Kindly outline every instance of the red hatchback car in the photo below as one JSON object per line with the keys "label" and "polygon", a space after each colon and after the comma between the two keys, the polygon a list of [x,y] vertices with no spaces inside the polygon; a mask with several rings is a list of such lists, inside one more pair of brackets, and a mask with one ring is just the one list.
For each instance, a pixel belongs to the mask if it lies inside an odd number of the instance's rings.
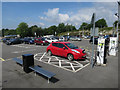
{"label": "red hatchback car", "polygon": [[34,42],[37,46],[37,44],[44,45],[48,45],[50,43],[44,39],[46,38],[38,37],[40,38],[35,38]]}
{"label": "red hatchback car", "polygon": [[84,50],[80,48],[79,48],[73,44],[69,42],[52,42],[47,48],[47,52],[50,57],[52,54],[55,55],[66,57],[69,59],[67,60],[80,59],[85,59],[86,57],[86,55],[85,50]]}

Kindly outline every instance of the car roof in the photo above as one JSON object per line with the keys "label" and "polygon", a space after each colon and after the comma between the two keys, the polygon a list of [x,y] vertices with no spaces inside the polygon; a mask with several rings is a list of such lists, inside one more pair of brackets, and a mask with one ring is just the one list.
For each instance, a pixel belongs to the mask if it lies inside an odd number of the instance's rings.
{"label": "car roof", "polygon": [[61,44],[65,43],[63,44],[67,43],[71,43],[69,42],[51,42],[54,43],[63,43]]}

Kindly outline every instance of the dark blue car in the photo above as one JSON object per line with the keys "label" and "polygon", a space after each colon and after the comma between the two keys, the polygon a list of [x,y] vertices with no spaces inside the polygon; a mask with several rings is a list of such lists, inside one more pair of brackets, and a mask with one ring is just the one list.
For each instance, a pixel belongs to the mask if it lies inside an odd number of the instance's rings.
{"label": "dark blue car", "polygon": [[24,38],[24,43],[27,44],[34,44],[34,39],[30,38]]}
{"label": "dark blue car", "polygon": [[3,42],[5,43],[9,40],[11,39],[9,38],[3,38],[2,41]]}

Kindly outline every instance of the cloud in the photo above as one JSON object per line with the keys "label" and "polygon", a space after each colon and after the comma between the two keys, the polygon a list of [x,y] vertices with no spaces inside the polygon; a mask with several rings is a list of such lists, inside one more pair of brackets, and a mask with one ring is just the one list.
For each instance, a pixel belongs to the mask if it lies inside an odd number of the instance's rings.
{"label": "cloud", "polygon": [[77,13],[72,12],[74,11],[69,11],[73,13],[69,15],[68,13],[63,13],[65,14],[58,12],[61,10],[58,8],[48,9],[48,11],[46,12],[44,12],[44,16],[45,14],[44,18],[42,15],[40,18],[41,20],[46,21],[51,24],[53,24],[58,25],[58,24],[63,22],[63,23],[67,24],[66,23],[74,25],[78,28],[79,28],[82,23],[85,22],[90,23],[91,19],[93,13],[96,13],[96,22],[99,19],[104,18],[106,19],[108,26],[112,26],[113,22],[118,19],[114,16],[115,12],[117,12],[117,3],[111,3],[109,2],[105,3],[101,2],[99,3],[93,3],[93,6],[88,8],[87,7],[85,8],[80,8],[77,12]]}
{"label": "cloud", "polygon": [[43,23],[39,23],[39,24],[42,28],[45,24]]}
{"label": "cloud", "polygon": [[41,20],[43,20],[54,23],[59,23],[68,21],[69,17],[69,15],[67,14],[63,14],[59,13],[59,8],[54,8],[52,9],[48,9],[48,12],[44,12],[44,15],[45,13],[46,17],[40,17]]}

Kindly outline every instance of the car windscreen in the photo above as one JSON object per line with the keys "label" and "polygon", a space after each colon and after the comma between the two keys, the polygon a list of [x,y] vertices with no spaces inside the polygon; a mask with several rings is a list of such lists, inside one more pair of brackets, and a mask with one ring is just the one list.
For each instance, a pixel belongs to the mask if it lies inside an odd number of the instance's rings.
{"label": "car windscreen", "polygon": [[78,47],[71,43],[66,43],[65,46],[66,44],[69,48],[74,49],[78,49]]}
{"label": "car windscreen", "polygon": [[52,40],[49,38],[47,38],[47,40]]}
{"label": "car windscreen", "polygon": [[15,39],[10,39],[10,41],[15,41]]}
{"label": "car windscreen", "polygon": [[41,38],[42,41],[45,41],[45,38]]}
{"label": "car windscreen", "polygon": [[54,38],[52,38],[52,40],[57,40]]}

